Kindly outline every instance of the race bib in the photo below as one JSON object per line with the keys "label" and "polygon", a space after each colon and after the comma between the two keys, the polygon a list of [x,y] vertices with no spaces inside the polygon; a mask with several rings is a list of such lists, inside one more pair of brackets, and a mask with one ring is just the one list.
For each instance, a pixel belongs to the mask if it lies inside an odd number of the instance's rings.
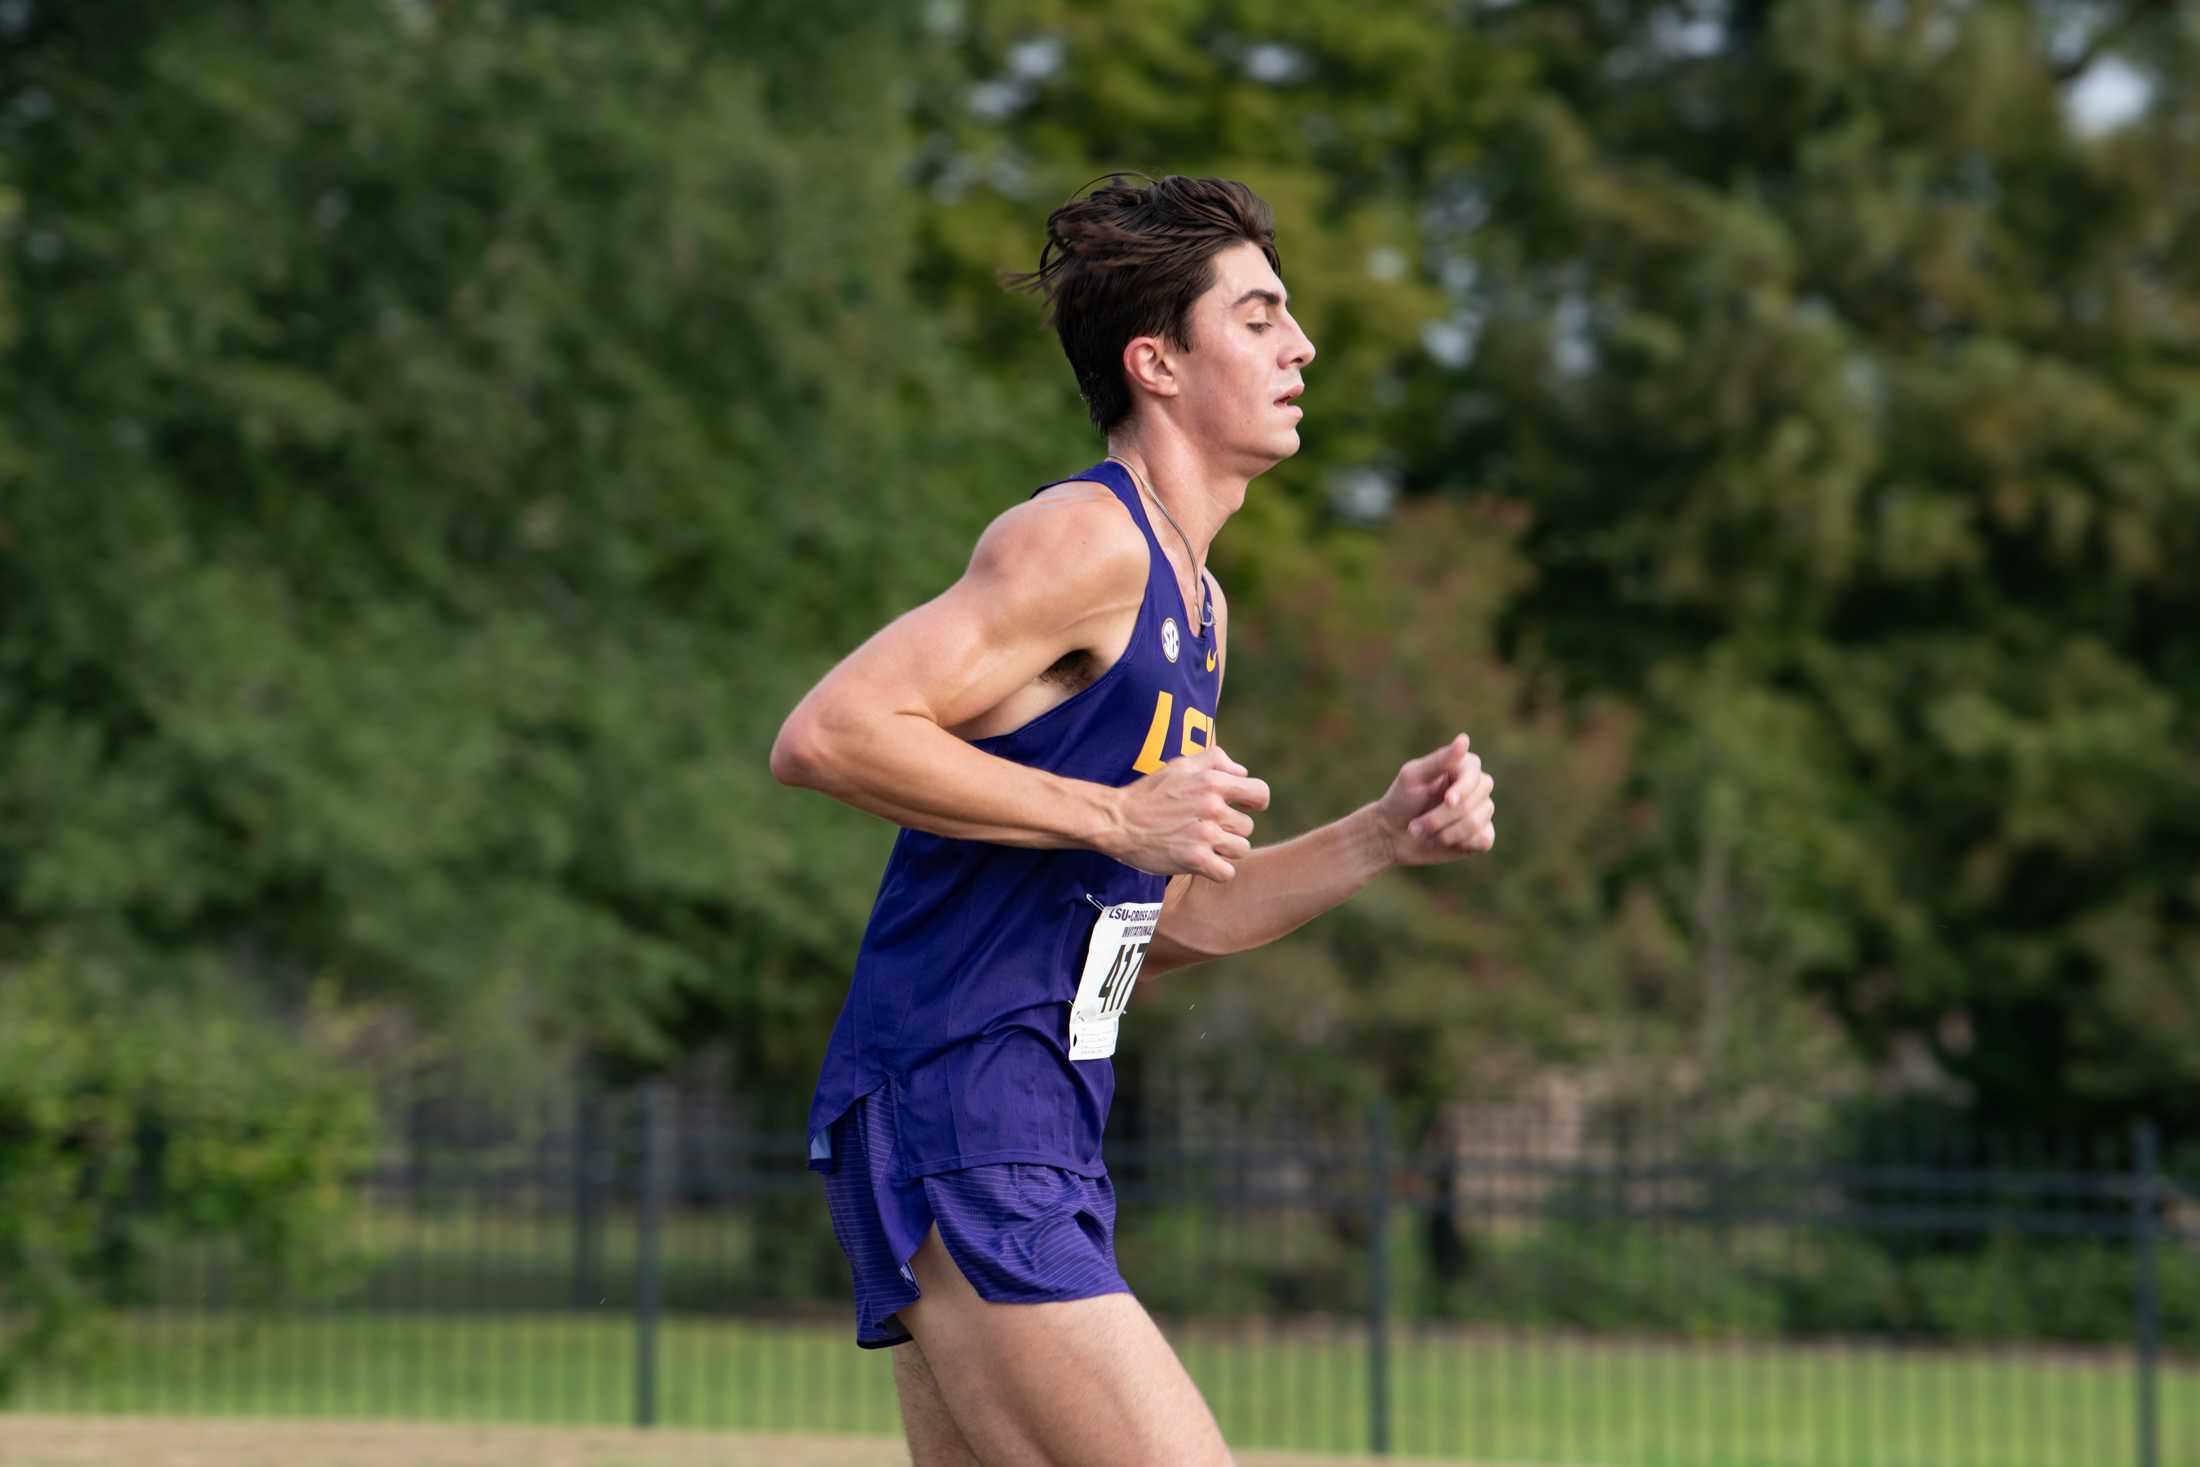
{"label": "race bib", "polygon": [[1069,1023],[1069,1057],[1073,1060],[1101,1059],[1115,1052],[1123,1009],[1127,1006],[1162,907],[1161,902],[1119,904],[1103,909],[1092,935]]}

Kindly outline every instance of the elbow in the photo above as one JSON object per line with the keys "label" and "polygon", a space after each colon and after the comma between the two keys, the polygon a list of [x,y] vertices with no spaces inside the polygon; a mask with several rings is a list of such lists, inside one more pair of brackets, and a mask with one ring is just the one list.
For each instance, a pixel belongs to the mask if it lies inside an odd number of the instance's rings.
{"label": "elbow", "polygon": [[771,749],[770,766],[774,778],[783,785],[798,788],[817,788],[825,761],[813,721],[798,711],[785,721]]}
{"label": "elbow", "polygon": [[786,718],[771,750],[770,765],[775,778],[784,785],[812,790],[846,802],[859,790],[877,782],[873,777],[880,759],[880,740],[874,723],[838,700],[806,700]]}

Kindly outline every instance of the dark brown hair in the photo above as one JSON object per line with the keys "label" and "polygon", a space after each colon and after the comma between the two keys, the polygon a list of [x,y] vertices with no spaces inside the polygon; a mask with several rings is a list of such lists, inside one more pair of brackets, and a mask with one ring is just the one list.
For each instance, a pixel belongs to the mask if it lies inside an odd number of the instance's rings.
{"label": "dark brown hair", "polygon": [[1139,335],[1159,335],[1181,350],[1191,350],[1190,321],[1193,304],[1214,283],[1213,256],[1239,241],[1256,243],[1281,277],[1271,208],[1245,185],[1231,180],[1114,172],[1094,181],[1104,186],[1087,195],[1083,188],[1050,214],[1038,270],[1001,277],[1007,288],[1044,295],[1049,307],[1047,322],[1055,328],[1093,422],[1105,433],[1129,414],[1133,402],[1120,362],[1124,346]]}

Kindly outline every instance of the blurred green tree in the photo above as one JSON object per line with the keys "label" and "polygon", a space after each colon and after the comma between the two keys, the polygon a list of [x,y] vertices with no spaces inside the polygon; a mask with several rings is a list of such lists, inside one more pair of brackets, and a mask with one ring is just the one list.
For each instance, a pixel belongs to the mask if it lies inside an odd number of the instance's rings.
{"label": "blurred green tree", "polygon": [[[1778,5],[1524,7],[1491,27],[1538,58],[1537,86],[1493,147],[1491,244],[1477,251],[1495,323],[1466,385],[1497,408],[1461,448],[1496,466],[1498,486],[1535,506],[1526,548],[1542,577],[1507,613],[1512,647],[1537,647],[1576,685],[1639,699],[1650,736],[1641,786],[1662,819],[1630,861],[1695,949],[1664,981],[1717,990],[1752,972],[1821,994],[1870,1058],[1917,1057],[2001,1123],[2112,1128],[2143,1110],[2200,1123],[2200,733],[2192,638],[2200,597],[2186,566],[2200,546],[2195,227],[2194,29],[2161,6],[1926,4],[1887,9],[1798,0]],[[2137,108],[2117,126],[2082,107],[2077,83],[2106,56],[2119,58]]]}
{"label": "blurred green tree", "polygon": [[909,41],[900,20],[866,5],[448,6],[292,3],[188,7],[111,3],[15,7],[0,94],[49,99],[7,111],[5,145],[25,201],[7,260],[22,329],[9,354],[6,424],[22,451],[3,488],[9,542],[0,554],[0,929],[15,960],[89,941],[157,988],[214,954],[211,981],[282,1012],[323,982],[348,1001],[394,1000],[476,1067],[521,1071],[580,1042],[642,1065],[730,1035],[744,1074],[794,1089],[823,1043],[888,832],[816,802],[791,819],[764,757],[777,721],[824,658],[952,575],[1000,490],[1041,472],[1012,429],[1045,418],[1015,381],[964,370],[911,298],[901,96],[889,77]]}

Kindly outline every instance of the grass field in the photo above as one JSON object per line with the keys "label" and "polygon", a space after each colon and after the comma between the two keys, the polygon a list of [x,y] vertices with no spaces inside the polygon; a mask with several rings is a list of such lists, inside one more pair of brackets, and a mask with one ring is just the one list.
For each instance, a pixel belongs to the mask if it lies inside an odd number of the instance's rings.
{"label": "grass field", "polygon": [[[1672,1343],[1631,1345],[1400,1331],[1389,1350],[1391,1447],[1402,1454],[1466,1461],[1623,1467],[2095,1467],[2134,1461],[2134,1379],[2126,1357],[1850,1348],[1738,1348]],[[165,1315],[117,1320],[98,1358],[30,1376],[12,1404],[18,1411],[616,1426],[633,1420],[634,1341],[627,1320],[568,1314],[533,1316],[344,1315],[243,1324],[221,1318]],[[843,1327],[672,1320],[659,1338],[659,1424],[689,1430],[892,1434],[897,1425],[885,1354],[854,1350]],[[1348,1454],[1369,1444],[1365,1339],[1342,1329],[1252,1333],[1182,1328],[1171,1333],[1235,1445]],[[2159,1385],[2162,1463],[2200,1461],[2200,1368],[2164,1370]]]}

